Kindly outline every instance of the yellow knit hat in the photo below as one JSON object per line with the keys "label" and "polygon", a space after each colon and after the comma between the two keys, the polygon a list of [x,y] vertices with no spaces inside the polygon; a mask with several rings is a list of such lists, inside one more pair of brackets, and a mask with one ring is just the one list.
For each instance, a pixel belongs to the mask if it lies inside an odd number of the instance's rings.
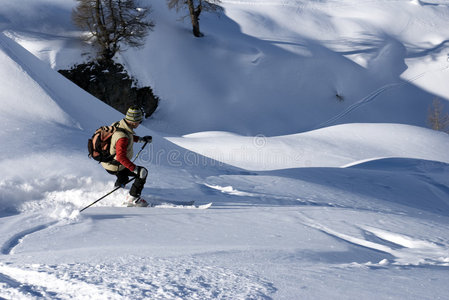
{"label": "yellow knit hat", "polygon": [[139,107],[135,106],[131,106],[128,110],[124,119],[130,122],[137,123],[141,122],[143,119],[143,115],[142,111]]}

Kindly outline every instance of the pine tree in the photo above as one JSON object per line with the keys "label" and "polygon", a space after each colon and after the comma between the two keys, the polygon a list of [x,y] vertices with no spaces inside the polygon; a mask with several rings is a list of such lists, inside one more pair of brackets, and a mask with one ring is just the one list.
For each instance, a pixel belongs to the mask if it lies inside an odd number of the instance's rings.
{"label": "pine tree", "polygon": [[76,26],[82,30],[89,32],[85,37],[85,41],[91,41],[99,47],[99,59],[102,60],[110,61],[118,51],[123,50],[123,46],[138,47],[143,46],[144,40],[150,31],[155,26],[153,22],[147,19],[151,11],[150,7],[141,8],[137,6],[136,1],[132,0],[77,0],[78,4],[72,13],[72,19]]}

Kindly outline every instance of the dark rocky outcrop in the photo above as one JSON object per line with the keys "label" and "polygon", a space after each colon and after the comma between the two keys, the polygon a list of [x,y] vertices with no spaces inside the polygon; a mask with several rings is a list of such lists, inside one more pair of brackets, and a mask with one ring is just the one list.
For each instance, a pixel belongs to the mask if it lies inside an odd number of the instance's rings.
{"label": "dark rocky outcrop", "polygon": [[157,109],[159,98],[153,94],[151,87],[137,87],[137,80],[129,76],[123,66],[116,62],[92,62],[76,65],[69,70],[59,70],[60,73],[73,82],[94,96],[121,112],[125,114],[130,105],[138,105],[144,109],[147,118]]}

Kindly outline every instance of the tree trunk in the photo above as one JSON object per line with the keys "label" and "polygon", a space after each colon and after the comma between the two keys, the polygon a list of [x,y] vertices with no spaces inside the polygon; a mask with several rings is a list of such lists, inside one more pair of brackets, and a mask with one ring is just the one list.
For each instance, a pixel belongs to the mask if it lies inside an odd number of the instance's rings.
{"label": "tree trunk", "polygon": [[201,12],[202,7],[201,5],[201,1],[197,8],[195,8],[194,1],[195,0],[187,0],[187,4],[189,9],[189,13],[191,18],[191,21],[193,29],[193,35],[196,37],[201,37],[204,35],[200,32],[199,21],[199,16]]}

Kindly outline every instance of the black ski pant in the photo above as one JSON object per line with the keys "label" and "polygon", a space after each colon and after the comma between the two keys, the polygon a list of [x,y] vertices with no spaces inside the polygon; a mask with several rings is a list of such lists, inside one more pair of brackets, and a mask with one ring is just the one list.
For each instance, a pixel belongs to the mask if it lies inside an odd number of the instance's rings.
{"label": "black ski pant", "polygon": [[146,178],[147,177],[143,178],[138,177],[135,173],[126,168],[124,169],[116,172],[107,170],[107,172],[118,177],[115,183],[115,187],[122,186],[124,187],[125,185],[128,181],[130,176],[136,178],[133,183],[130,190],[129,194],[134,197],[140,197],[142,191],[146,182]]}

